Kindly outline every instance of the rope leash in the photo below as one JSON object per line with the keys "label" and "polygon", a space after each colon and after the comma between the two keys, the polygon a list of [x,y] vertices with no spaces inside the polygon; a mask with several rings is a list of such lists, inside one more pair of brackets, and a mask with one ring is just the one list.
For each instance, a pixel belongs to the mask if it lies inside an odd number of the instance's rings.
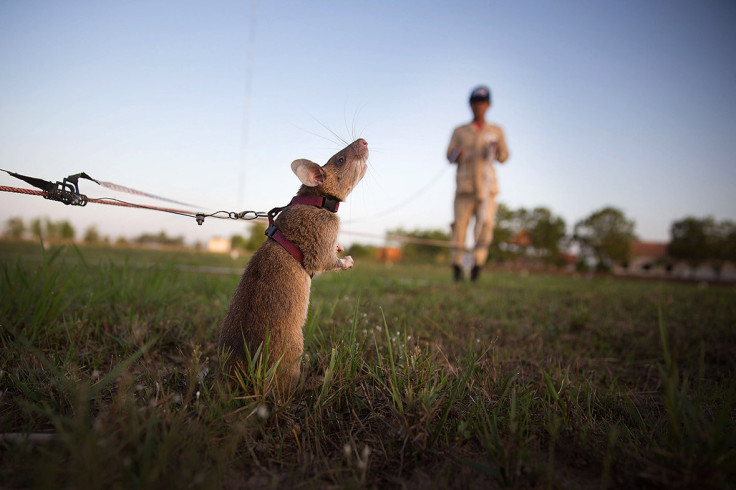
{"label": "rope leash", "polygon": [[4,186],[0,186],[0,191],[7,192],[12,192],[21,194],[34,195],[45,196],[45,192],[29,189],[19,188]]}
{"label": "rope leash", "polygon": [[[89,198],[82,194],[64,189],[64,183],[53,183],[30,177],[22,176],[44,186],[52,191],[21,188],[6,186],[0,186],[0,192],[7,192],[38,196],[72,205],[85,206],[88,202],[99,204],[141,209],[163,212],[193,218],[201,225],[207,217],[236,220],[268,220],[269,212],[251,211],[232,212],[223,210],[210,213],[205,213],[179,209],[153,206],[132,203],[113,198]],[[454,243],[450,241],[435,240],[397,235],[378,235],[347,230],[343,229],[341,233],[369,238],[387,239],[393,241],[423,245],[430,245],[449,248],[455,247]],[[122,190],[126,189],[130,193],[176,203],[176,201],[146,193],[115,184],[104,182],[111,185],[105,187]],[[61,200],[59,186],[71,195],[66,196],[65,200]],[[12,176],[19,178],[19,174],[0,169]]]}
{"label": "rope leash", "polygon": [[249,210],[239,212],[223,211],[223,210],[210,213],[197,212],[186,210],[138,204],[112,198],[90,198],[79,191],[78,179],[83,178],[94,182],[104,187],[119,191],[188,206],[195,206],[184,203],[109,182],[99,181],[89,176],[84,172],[64,178],[62,182],[53,183],[49,181],[12,172],[4,169],[0,170],[10,175],[26,182],[41,190],[20,188],[7,186],[0,186],[0,191],[41,196],[47,199],[62,202],[67,205],[85,206],[89,202],[101,204],[157,211],[188,217],[193,217],[199,225],[203,224],[205,218],[210,217],[221,219],[244,220],[266,219],[269,213]]}

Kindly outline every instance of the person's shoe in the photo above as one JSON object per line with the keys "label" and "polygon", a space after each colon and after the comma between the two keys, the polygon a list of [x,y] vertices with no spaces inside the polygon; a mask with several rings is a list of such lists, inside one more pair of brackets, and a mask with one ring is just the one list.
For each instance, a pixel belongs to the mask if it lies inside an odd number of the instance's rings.
{"label": "person's shoe", "polygon": [[453,278],[455,282],[458,282],[462,280],[462,269],[461,267],[457,265],[453,265]]}
{"label": "person's shoe", "polygon": [[472,267],[471,272],[471,281],[475,283],[478,279],[480,274],[480,267],[476,265]]}

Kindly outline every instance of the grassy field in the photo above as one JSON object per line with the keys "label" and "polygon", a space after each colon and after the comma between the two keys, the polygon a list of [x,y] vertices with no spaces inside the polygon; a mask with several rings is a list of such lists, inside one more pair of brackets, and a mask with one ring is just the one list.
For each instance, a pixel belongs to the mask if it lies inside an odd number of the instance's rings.
{"label": "grassy field", "polygon": [[0,243],[0,488],[477,488],[510,487],[597,488],[633,486],[727,488],[736,482],[736,363],[736,289],[728,287],[487,272],[477,284],[452,284],[448,267],[424,265],[385,265],[358,260],[353,271],[323,274],[314,280],[305,337],[302,387],[291,399],[280,399],[264,370],[256,364],[238,380],[221,379],[215,344],[220,325],[246,259],[181,252],[97,249]]}

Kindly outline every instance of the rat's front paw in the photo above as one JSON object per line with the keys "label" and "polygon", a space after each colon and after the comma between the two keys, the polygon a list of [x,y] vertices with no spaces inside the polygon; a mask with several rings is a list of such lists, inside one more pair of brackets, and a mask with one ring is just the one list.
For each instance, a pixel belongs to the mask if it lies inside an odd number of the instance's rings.
{"label": "rat's front paw", "polygon": [[349,269],[353,268],[354,262],[353,258],[350,256],[348,256],[341,260],[342,267],[345,271],[345,269]]}
{"label": "rat's front paw", "polygon": [[337,243],[337,253],[342,253],[344,250],[343,246],[339,243]]}

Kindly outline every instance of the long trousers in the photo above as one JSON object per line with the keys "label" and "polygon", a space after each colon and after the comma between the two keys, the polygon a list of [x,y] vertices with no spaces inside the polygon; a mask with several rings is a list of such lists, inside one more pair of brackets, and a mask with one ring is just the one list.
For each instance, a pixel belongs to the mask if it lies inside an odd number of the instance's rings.
{"label": "long trousers", "polygon": [[454,265],[463,266],[467,230],[471,217],[475,217],[474,230],[474,247],[473,251],[474,265],[483,267],[488,257],[488,249],[492,241],[497,205],[494,194],[482,199],[470,194],[455,194],[454,209],[455,220],[452,226],[453,255],[452,260]]}

